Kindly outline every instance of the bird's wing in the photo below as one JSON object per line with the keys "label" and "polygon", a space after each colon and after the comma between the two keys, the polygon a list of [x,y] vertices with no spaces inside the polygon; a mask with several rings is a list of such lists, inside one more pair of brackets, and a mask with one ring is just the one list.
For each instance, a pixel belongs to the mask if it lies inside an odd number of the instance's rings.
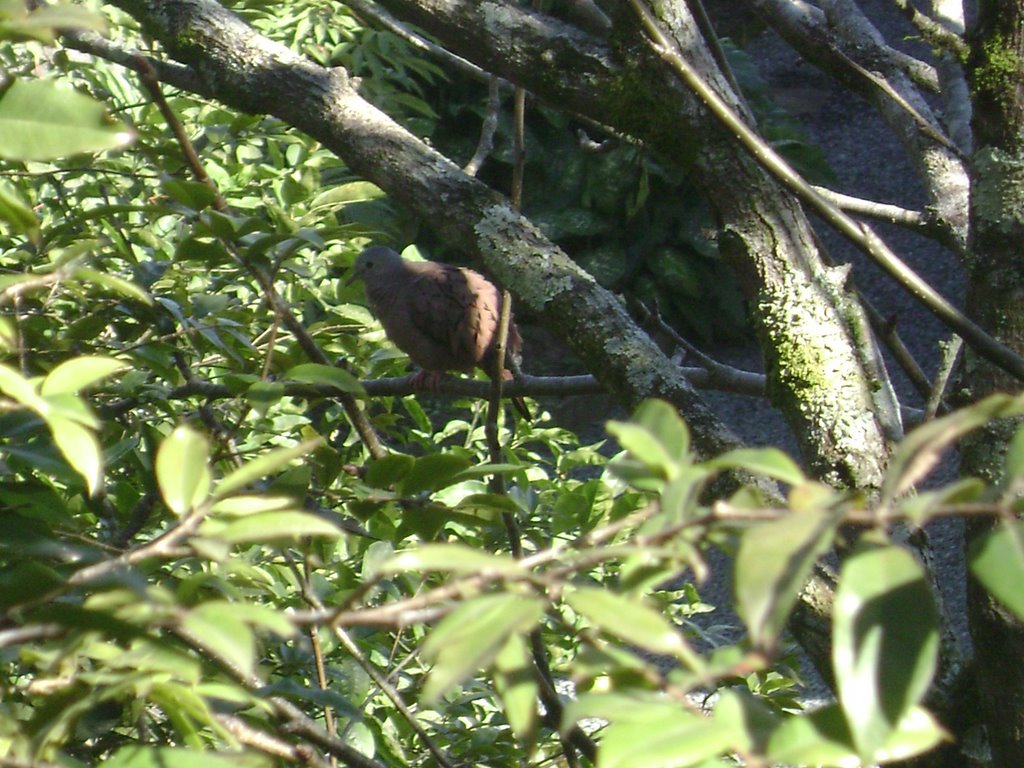
{"label": "bird's wing", "polygon": [[408,304],[410,319],[426,340],[440,348],[448,358],[438,369],[468,370],[479,362],[478,341],[480,334],[480,303],[472,283],[463,270],[445,265],[431,264],[410,284],[408,292]]}

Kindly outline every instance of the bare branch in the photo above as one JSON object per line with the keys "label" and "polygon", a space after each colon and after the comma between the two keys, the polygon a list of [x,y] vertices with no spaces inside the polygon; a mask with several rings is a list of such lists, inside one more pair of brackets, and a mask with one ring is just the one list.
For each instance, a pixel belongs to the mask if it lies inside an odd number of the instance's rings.
{"label": "bare branch", "polygon": [[498,119],[500,108],[500,97],[499,78],[491,77],[488,82],[488,97],[485,118],[482,125],[478,144],[473,156],[463,169],[466,174],[475,177],[482,165],[493,149],[494,139],[498,124]]}
{"label": "bare branch", "polygon": [[933,47],[943,49],[958,58],[965,59],[969,53],[969,47],[962,37],[949,30],[938,21],[922,13],[908,0],[893,0],[894,4],[921,33],[923,38]]}
{"label": "bare branch", "polygon": [[436,59],[443,65],[480,82],[488,82],[493,79],[490,74],[471,62],[434,43],[413,31],[385,10],[369,0],[343,0],[344,4],[363,17],[369,19],[398,36],[414,47]]}

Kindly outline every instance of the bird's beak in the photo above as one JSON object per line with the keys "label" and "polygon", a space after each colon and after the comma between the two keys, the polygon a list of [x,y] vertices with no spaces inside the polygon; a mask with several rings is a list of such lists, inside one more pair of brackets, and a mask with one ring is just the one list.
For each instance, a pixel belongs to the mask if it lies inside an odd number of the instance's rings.
{"label": "bird's beak", "polygon": [[361,277],[360,273],[354,269],[344,282],[344,286],[349,286]]}

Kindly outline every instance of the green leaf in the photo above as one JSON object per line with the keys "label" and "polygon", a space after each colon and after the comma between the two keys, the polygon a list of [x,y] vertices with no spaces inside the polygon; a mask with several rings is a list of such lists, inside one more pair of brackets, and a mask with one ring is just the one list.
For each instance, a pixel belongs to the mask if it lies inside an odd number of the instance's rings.
{"label": "green leaf", "polygon": [[655,435],[668,453],[674,460],[681,461],[687,458],[690,448],[690,436],[687,425],[680,415],[678,409],[664,400],[648,399],[639,405],[633,415],[633,421]]}
{"label": "green leaf", "polygon": [[209,184],[195,181],[170,178],[162,181],[161,187],[166,194],[194,211],[198,211],[212,205],[216,199],[217,191]]}
{"label": "green leaf", "polygon": [[93,432],[75,421],[56,415],[50,415],[46,420],[55,442],[65,459],[78,474],[85,480],[90,496],[94,496],[103,485],[103,460],[101,448]]}
{"label": "green leaf", "polygon": [[824,768],[834,766],[838,768],[859,768],[862,764],[856,752],[848,726],[838,705],[831,704],[806,715],[795,715],[785,718],[769,739],[765,755],[771,763],[785,765],[812,765]]}
{"label": "green leaf", "polygon": [[296,366],[288,370],[285,375],[285,379],[306,383],[333,387],[342,391],[354,394],[365,394],[362,386],[355,376],[342,368],[314,363],[304,363]]}
{"label": "green leaf", "polygon": [[297,505],[295,499],[289,496],[238,495],[218,500],[210,510],[211,516],[236,517],[266,512],[271,512],[295,509]]}
{"label": "green leaf", "polygon": [[1020,425],[1015,432],[1007,447],[1007,451],[1005,457],[1005,469],[1002,481],[1005,484],[1015,479],[1018,479],[1024,476],[1024,425]]}
{"label": "green leaf", "polygon": [[202,535],[222,540],[232,544],[268,543],[278,541],[292,541],[305,537],[322,537],[337,538],[342,532],[338,527],[326,519],[310,513],[293,510],[258,513],[239,518],[225,524],[212,520],[207,521],[199,528]]}
{"label": "green leaf", "polygon": [[39,222],[31,207],[26,203],[15,189],[5,181],[0,181],[0,220],[6,221],[14,232],[21,234],[27,234],[33,242],[37,242],[39,235]]}
{"label": "green leaf", "polygon": [[802,512],[791,512],[772,522],[750,526],[741,536],[734,567],[734,589],[737,612],[746,624],[753,644],[758,647],[773,648],[818,558],[829,549],[836,523],[835,516],[825,510],[808,509]]}
{"label": "green leaf", "polygon": [[460,605],[431,631],[422,647],[423,656],[435,663],[421,697],[428,705],[435,702],[449,689],[481,668],[487,667],[504,647],[510,637],[529,633],[543,617],[545,605],[539,598],[504,593],[470,599]]}
{"label": "green leaf", "polygon": [[662,400],[646,400],[638,408],[631,423],[612,421],[607,424],[607,429],[631,456],[666,479],[674,477],[688,461],[690,441],[688,429],[675,408]]}
{"label": "green leaf", "polygon": [[731,750],[751,754],[763,754],[769,738],[778,726],[780,718],[759,699],[747,693],[742,693],[735,689],[721,689],[713,714],[714,719],[729,730],[733,735]]}
{"label": "green leaf", "polygon": [[688,647],[679,630],[660,613],[639,600],[614,593],[602,588],[588,587],[576,587],[565,591],[564,600],[578,613],[604,631],[651,652],[672,655],[693,668],[700,668],[699,657]]}
{"label": "green leaf", "polygon": [[436,453],[427,455],[416,460],[412,468],[402,481],[400,492],[404,495],[410,496],[424,491],[433,492],[444,488],[458,475],[471,466],[472,462],[467,458],[449,453]]}
{"label": "green leaf", "polygon": [[366,484],[372,488],[383,489],[389,489],[401,481],[411,471],[416,461],[413,457],[399,453],[392,453],[382,458],[374,460],[368,464],[367,470],[363,479]]}
{"label": "green leaf", "polygon": [[834,605],[833,663],[839,699],[859,754],[865,762],[873,763],[899,723],[921,701],[928,689],[937,666],[939,646],[938,617],[924,571],[911,554],[896,546],[869,546],[846,558],[842,567]]}
{"label": "green leaf", "polygon": [[654,710],[649,717],[622,722],[614,721],[605,728],[598,751],[598,765],[602,768],[683,768],[724,753],[735,740],[733,727],[728,724],[687,712],[681,706],[677,711],[668,713]]}
{"label": "green leaf", "polygon": [[245,487],[255,481],[284,468],[293,461],[306,455],[323,444],[323,439],[316,439],[302,442],[294,446],[274,450],[248,462],[232,472],[219,482],[216,486],[214,494],[215,498],[222,498],[241,488]]}
{"label": "green leaf", "polygon": [[145,290],[129,280],[88,267],[77,267],[73,273],[75,279],[93,283],[112,292],[138,301],[148,306],[153,305],[153,300]]}
{"label": "green leaf", "polygon": [[100,356],[82,356],[65,361],[54,368],[43,381],[39,392],[45,397],[57,394],[76,394],[87,387],[118,372],[128,369],[129,365],[122,361],[112,358]]}
{"label": "green leaf", "polygon": [[13,368],[4,364],[0,364],[0,391],[22,405],[45,417],[49,410],[49,406],[45,400],[40,397],[32,383]]}
{"label": "green leaf", "polygon": [[[765,755],[773,764],[788,765],[813,765],[822,768],[859,768],[864,765],[854,746],[852,736],[838,704],[831,704],[806,715],[786,717],[770,736]],[[874,762],[885,763],[907,760],[924,753],[939,745],[947,736],[930,714],[920,706],[909,710],[892,732],[884,745],[877,750]]]}
{"label": "green leaf", "polygon": [[184,425],[176,428],[161,444],[158,450],[155,465],[157,482],[164,500],[168,507],[175,515],[183,516],[207,499],[211,484],[211,475],[209,465],[209,446],[205,437]]}
{"label": "green leaf", "polygon": [[14,82],[0,99],[0,156],[7,159],[45,161],[86,152],[93,152],[118,148],[126,145],[133,140],[134,134],[122,124],[109,118],[102,104],[63,85],[49,80],[25,80]]}
{"label": "green leaf", "polygon": [[905,518],[916,526],[922,527],[935,515],[952,505],[982,500],[989,487],[979,478],[965,477],[932,491],[923,491],[901,497],[895,504],[894,514]]}
{"label": "green leaf", "polygon": [[260,416],[266,416],[270,409],[284,397],[286,389],[284,383],[259,380],[251,384],[245,391],[245,397],[248,402]]}
{"label": "green leaf", "polygon": [[514,635],[509,637],[504,647],[495,658],[494,680],[496,689],[501,699],[509,725],[520,744],[524,746],[527,753],[531,753],[536,739],[539,722],[538,701],[539,691],[532,658],[527,643],[521,635]]}
{"label": "green leaf", "polygon": [[36,7],[29,13],[23,4],[9,3],[0,8],[0,39],[10,39],[19,40],[23,38],[35,39],[45,43],[52,43],[58,30],[69,29],[87,29],[104,33],[106,27],[103,17],[94,12],[82,7],[64,4],[58,4]]}
{"label": "green leaf", "polygon": [[185,615],[181,625],[185,633],[216,658],[220,659],[237,668],[248,676],[254,674],[256,658],[256,639],[251,627],[228,611],[224,610],[224,605],[220,600],[197,607]]}
{"label": "green leaf", "polygon": [[271,607],[252,603],[238,602],[230,602],[226,600],[211,600],[194,609],[193,614],[198,613],[203,616],[228,616],[232,620],[246,624],[253,627],[269,631],[281,637],[292,637],[298,631],[285,614]]}
{"label": "green leaf", "polygon": [[317,195],[310,205],[311,210],[324,207],[331,208],[340,207],[348,203],[372,200],[383,198],[385,194],[380,188],[370,182],[358,181],[339,185],[331,188]]}
{"label": "green leaf", "polygon": [[898,496],[906,492],[931,471],[947,448],[965,435],[995,418],[1019,415],[1024,411],[1024,395],[1013,397],[1002,394],[997,394],[948,415],[923,424],[912,431],[898,446],[890,462],[882,487],[880,504],[888,505]]}
{"label": "green leaf", "polygon": [[426,544],[413,549],[400,552],[380,567],[383,572],[394,573],[413,571],[440,571],[458,573],[476,573],[512,576],[523,576],[525,572],[521,564],[513,558],[475,549],[459,544]]}
{"label": "green leaf", "polygon": [[1005,521],[997,527],[972,543],[969,560],[971,570],[988,591],[1024,621],[1024,524],[1019,521]]}
{"label": "green leaf", "polygon": [[0,353],[10,353],[16,351],[18,347],[18,339],[19,335],[16,328],[9,318],[5,317],[0,317]]}
{"label": "green leaf", "polygon": [[908,710],[877,755],[877,760],[881,763],[907,761],[936,747],[944,741],[949,741],[950,737],[930,713],[922,707],[917,706]]}
{"label": "green leaf", "polygon": [[792,485],[799,485],[805,482],[806,478],[797,464],[784,452],[776,448],[745,448],[730,451],[705,463],[706,467],[721,469],[742,469],[758,475],[762,475]]}
{"label": "green leaf", "polygon": [[101,428],[101,423],[83,398],[74,394],[55,394],[45,398],[47,405],[47,421],[51,421],[55,417],[73,421],[82,426],[95,431]]}

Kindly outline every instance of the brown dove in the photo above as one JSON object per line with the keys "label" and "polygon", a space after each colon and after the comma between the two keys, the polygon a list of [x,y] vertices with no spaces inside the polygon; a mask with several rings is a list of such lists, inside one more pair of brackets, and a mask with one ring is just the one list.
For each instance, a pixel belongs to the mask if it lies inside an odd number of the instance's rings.
{"label": "brown dove", "polygon": [[[478,367],[493,377],[502,295],[496,286],[477,271],[432,261],[410,262],[388,247],[374,246],[364,249],[357,258],[347,284],[361,278],[364,282],[369,306],[381,323],[389,339],[423,369],[417,377],[417,386],[435,388],[445,371],[469,372]],[[522,341],[515,324],[510,322],[505,353],[518,364]],[[530,419],[530,414],[522,398],[514,397],[512,401],[524,418]],[[507,367],[501,374],[506,381],[513,377]]]}

